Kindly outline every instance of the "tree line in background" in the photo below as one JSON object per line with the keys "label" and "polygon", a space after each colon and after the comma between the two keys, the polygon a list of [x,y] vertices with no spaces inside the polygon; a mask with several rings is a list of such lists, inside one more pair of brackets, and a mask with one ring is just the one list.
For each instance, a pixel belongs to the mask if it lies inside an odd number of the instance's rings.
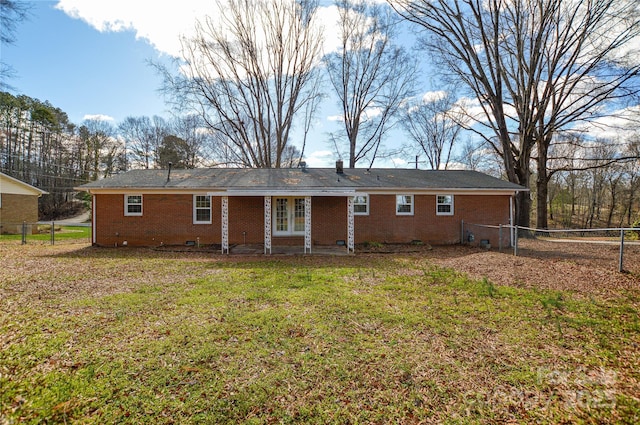
{"label": "tree line in background", "polygon": [[[157,66],[164,77],[163,89],[179,116],[168,122],[158,117],[129,117],[116,127],[105,121],[88,121],[76,128],[62,111],[33,99],[5,95],[7,108],[3,110],[2,168],[33,183],[69,169],[69,182],[83,182],[130,168],[157,168],[172,162],[177,168],[205,165],[249,167],[295,167],[304,157],[306,142],[326,86],[338,103],[340,129],[328,135],[339,158],[344,149],[350,167],[369,166],[386,155],[416,152],[427,157],[429,168],[446,169],[455,161],[473,169],[489,170],[533,190],[517,194],[517,224],[527,226],[533,216],[538,228],[545,228],[561,214],[565,223],[592,226],[608,210],[606,223],[631,221],[637,200],[638,135],[622,133],[614,139],[598,139],[588,133],[589,125],[603,118],[638,110],[627,106],[638,103],[640,67],[636,42],[640,37],[640,10],[633,0],[434,0],[388,0],[388,6],[362,0],[336,0],[338,49],[325,55],[321,48],[324,34],[316,0],[279,1],[218,0],[219,13],[196,22],[196,36],[182,39],[182,55],[175,70]],[[401,26],[420,32],[419,47],[429,53],[446,89],[418,97],[416,57],[398,42]],[[408,143],[383,143],[391,128],[404,129]],[[462,133],[472,135],[478,142],[459,145]],[[571,214],[566,213],[566,196],[570,196]],[[57,185],[44,179],[43,189]]]}
{"label": "tree line in background", "polygon": [[[202,131],[202,124],[195,115],[168,121],[159,117],[128,117],[116,126],[107,121],[87,120],[78,126],[69,121],[66,113],[48,103],[27,97],[0,92],[0,171],[47,191],[40,206],[43,219],[59,216],[74,206],[76,192],[72,189],[84,183],[134,168],[167,168],[169,162],[180,168],[193,168],[201,166],[226,166],[223,149],[216,148],[216,139]],[[609,140],[590,142],[583,140],[568,140],[554,149],[548,199],[550,218],[553,224],[560,227],[574,227],[629,226],[639,221],[640,197],[640,160],[620,162],[615,160],[621,151],[631,157],[640,158],[640,134],[634,134],[621,145]],[[467,143],[454,160],[469,169],[487,172],[499,177],[504,176],[501,161],[489,150]],[[298,152],[286,160],[285,166],[297,166]],[[433,157],[447,164],[449,155],[433,153]],[[445,129],[436,126],[433,136],[446,133]],[[593,151],[597,151],[598,163],[592,163]],[[429,163],[426,168],[438,169],[435,163]],[[452,138],[444,138],[441,143],[451,143]]]}
{"label": "tree line in background", "polygon": [[6,92],[0,92],[0,171],[49,192],[40,202],[40,214],[46,218],[60,215],[73,205],[74,187],[133,168],[166,168],[170,162],[179,168],[193,168],[207,164],[208,150],[211,146],[207,133],[202,131],[201,119],[192,115],[166,120],[160,117],[128,117],[118,125],[102,120],[86,120],[79,125],[70,122],[66,113],[53,105],[24,95],[15,96]]}

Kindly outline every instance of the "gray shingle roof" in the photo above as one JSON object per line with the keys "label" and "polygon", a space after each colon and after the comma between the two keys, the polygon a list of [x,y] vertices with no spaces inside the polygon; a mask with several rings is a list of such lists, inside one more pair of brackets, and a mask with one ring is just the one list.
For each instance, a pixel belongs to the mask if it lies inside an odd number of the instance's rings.
{"label": "gray shingle roof", "polygon": [[165,189],[185,190],[189,189],[206,190],[257,190],[261,191],[272,190],[302,191],[307,190],[369,190],[400,189],[463,189],[522,191],[524,187],[475,171],[461,170],[370,169],[358,168],[351,169],[345,168],[343,174],[338,174],[334,168],[257,169],[208,168],[210,169],[171,169],[170,179],[167,180],[168,170],[134,170],[80,186],[78,190],[107,189],[139,189]]}

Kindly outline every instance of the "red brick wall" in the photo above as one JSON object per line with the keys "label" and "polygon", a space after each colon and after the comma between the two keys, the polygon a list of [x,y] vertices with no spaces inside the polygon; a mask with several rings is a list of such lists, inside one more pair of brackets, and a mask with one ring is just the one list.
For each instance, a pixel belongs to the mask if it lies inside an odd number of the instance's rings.
{"label": "red brick wall", "polygon": [[[229,197],[229,244],[243,244],[246,238],[246,244],[260,244],[264,243],[264,197]],[[219,206],[216,213],[220,214],[220,208]]]}
{"label": "red brick wall", "polygon": [[[453,244],[461,242],[461,221],[479,224],[507,224],[509,219],[509,196],[454,195],[454,216],[436,216],[436,195],[414,195],[414,216],[396,216],[395,195],[371,195],[370,200],[370,212],[368,216],[355,215],[355,243],[368,242],[405,243],[417,240],[432,244]],[[124,195],[115,195],[96,195],[96,244],[101,245],[121,245],[125,240],[130,245],[152,246],[161,245],[183,245],[187,241],[199,239],[201,244],[221,244],[221,197],[212,197],[212,224],[193,224],[193,195],[143,195],[143,216],[124,216]],[[264,240],[264,197],[229,197],[229,244],[262,244]],[[317,245],[333,245],[339,240],[347,240],[347,198],[337,197],[313,197],[312,202],[312,244]],[[497,231],[473,228],[476,240],[489,239],[491,243],[497,245]],[[303,237],[274,237],[272,245],[303,245]],[[504,240],[508,240],[505,232]]]}
{"label": "red brick wall", "polygon": [[[264,244],[264,197],[229,197],[229,244],[238,244],[245,243],[252,244]],[[334,197],[314,197],[312,201],[312,244],[317,245],[335,244],[338,239],[346,240],[347,223],[346,210],[346,199]],[[272,236],[272,245],[304,245],[304,236]]]}
{"label": "red brick wall", "polygon": [[347,240],[347,202],[346,198],[340,197],[314,197],[312,200],[312,243],[315,245],[335,245],[337,240]]}
{"label": "red brick wall", "polygon": [[[436,195],[414,195],[414,216],[396,215],[396,195],[370,195],[370,214],[367,216],[355,215],[355,239],[356,243],[368,242],[405,243],[417,240],[434,245],[459,243],[461,236],[461,220],[470,223],[496,225],[509,223],[509,196],[458,195],[454,196],[454,216],[436,216]],[[479,237],[484,235],[478,234],[475,239],[479,242]],[[497,232],[491,231],[486,231],[492,234]]]}
{"label": "red brick wall", "polygon": [[38,196],[3,193],[1,195],[0,216],[0,233],[13,233],[18,234],[22,232],[22,225],[24,221],[29,225],[28,232],[36,233],[37,229],[37,225],[33,226],[38,220]]}
{"label": "red brick wall", "polygon": [[221,223],[220,219],[221,203],[220,198],[212,198],[212,224],[193,224],[193,195],[143,194],[143,216],[124,216],[124,194],[115,195],[96,195],[96,244],[101,245],[121,245],[125,240],[129,245],[146,246],[171,245],[183,245],[187,241],[196,241],[198,237],[201,244],[219,244],[221,240]]}

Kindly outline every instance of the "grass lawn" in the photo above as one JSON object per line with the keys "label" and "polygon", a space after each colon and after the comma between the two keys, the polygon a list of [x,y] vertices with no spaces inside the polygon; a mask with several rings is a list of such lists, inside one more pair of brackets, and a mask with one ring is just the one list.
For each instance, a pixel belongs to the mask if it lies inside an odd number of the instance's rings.
{"label": "grass lawn", "polygon": [[[88,226],[59,226],[55,226],[54,238],[55,242],[74,242],[87,243],[91,238],[91,228]],[[50,243],[51,239],[51,232],[50,234],[51,225],[39,225],[40,234],[27,234],[27,243]],[[0,243],[7,242],[21,242],[22,238],[22,234],[0,234]]]}
{"label": "grass lawn", "polygon": [[34,423],[319,423],[640,423],[640,290],[622,290],[605,298],[561,291],[527,289],[472,280],[453,270],[439,268],[418,254],[362,255],[347,257],[227,257],[201,253],[175,253],[136,249],[101,249],[64,246],[0,246],[0,424]]}

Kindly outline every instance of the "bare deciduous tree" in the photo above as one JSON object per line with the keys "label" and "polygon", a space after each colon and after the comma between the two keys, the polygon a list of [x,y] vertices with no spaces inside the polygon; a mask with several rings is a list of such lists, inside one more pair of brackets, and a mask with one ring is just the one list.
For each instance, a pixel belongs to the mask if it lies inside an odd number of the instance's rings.
{"label": "bare deciduous tree", "polygon": [[341,107],[341,116],[345,134],[349,144],[349,167],[353,169],[358,161],[367,160],[370,167],[375,160],[382,141],[398,111],[402,101],[412,95],[416,69],[415,62],[405,49],[395,44],[397,18],[388,7],[365,0],[338,0],[336,4],[339,10],[340,51],[327,55],[325,61],[328,73]]}
{"label": "bare deciduous tree", "polygon": [[195,38],[182,40],[183,54],[182,75],[177,77],[165,74],[168,90],[181,97],[181,101],[201,111],[206,125],[216,134],[216,139],[225,144],[226,158],[236,165],[250,167],[281,167],[283,156],[291,142],[290,138],[293,127],[298,123],[306,128],[320,98],[318,64],[320,59],[322,38],[315,12],[317,6],[315,0],[266,0],[262,1],[242,0],[218,1],[220,16],[205,18],[197,24]]}
{"label": "bare deciduous tree", "polygon": [[403,113],[402,126],[410,137],[421,149],[426,156],[432,170],[447,169],[451,158],[453,148],[463,128],[460,122],[459,112],[453,108],[456,100],[452,92],[445,92],[429,92],[420,100],[406,104]]}
{"label": "bare deciduous tree", "polygon": [[115,130],[112,124],[108,121],[96,119],[87,119],[83,123],[79,130],[80,138],[85,145],[88,160],[86,163],[87,168],[86,173],[89,179],[93,181],[101,177],[107,177],[118,171],[124,170],[124,148],[115,137]]}
{"label": "bare deciduous tree", "polygon": [[154,168],[158,157],[157,152],[161,144],[163,139],[169,132],[167,124],[161,117],[155,116],[151,119],[145,115],[140,117],[127,117],[118,127],[119,134],[124,140],[128,162],[135,168],[141,167],[145,169]]}
{"label": "bare deciduous tree", "polygon": [[210,158],[210,154],[209,150],[212,140],[209,129],[205,127],[202,118],[198,115],[192,114],[179,117],[175,117],[171,122],[172,131],[177,137],[183,141],[182,157],[181,159],[184,164],[184,168],[193,169],[207,162]]}
{"label": "bare deciduous tree", "polygon": [[[485,138],[502,158],[509,181],[529,187],[531,175],[531,158],[537,162],[537,227],[547,228],[547,154],[557,132],[584,121],[588,121],[607,113],[606,104],[636,93],[639,87],[637,80],[640,64],[630,42],[640,35],[640,22],[636,1],[626,0],[389,0],[393,7],[405,18],[427,30],[430,36],[425,39],[426,44],[444,66],[471,91],[480,103],[482,114],[477,120],[476,132]],[[529,195],[523,192],[517,199],[517,223],[528,226],[531,206]]]}

